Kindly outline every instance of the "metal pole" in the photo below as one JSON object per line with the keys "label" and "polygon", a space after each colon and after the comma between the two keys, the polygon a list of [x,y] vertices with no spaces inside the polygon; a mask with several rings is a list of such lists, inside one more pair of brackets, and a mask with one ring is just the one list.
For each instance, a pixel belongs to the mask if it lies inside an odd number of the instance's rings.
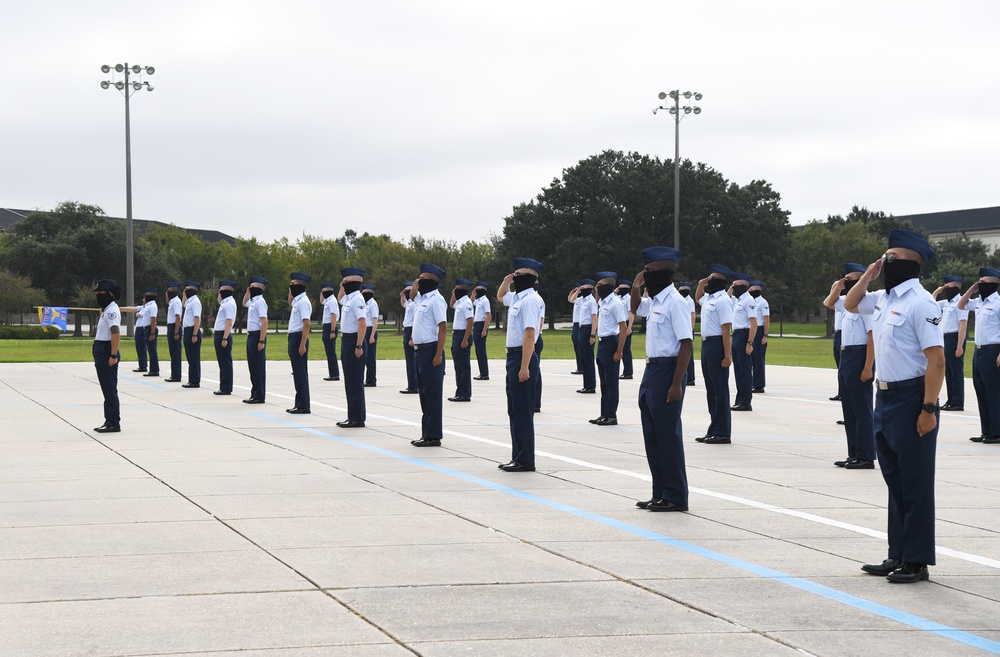
{"label": "metal pole", "polygon": [[680,116],[679,101],[680,93],[679,90],[674,93],[675,109],[674,113],[675,121],[675,148],[674,171],[674,248],[680,250],[680,244],[679,210],[680,178],[679,153],[679,128]]}
{"label": "metal pole", "polygon": [[[125,79],[125,140],[126,162],[126,259],[127,305],[134,305],[135,296],[134,285],[133,237],[132,201],[131,178],[130,127],[129,98],[131,89],[129,81],[129,67],[126,61],[124,69]],[[133,338],[135,317],[134,313],[127,313],[127,335]]]}

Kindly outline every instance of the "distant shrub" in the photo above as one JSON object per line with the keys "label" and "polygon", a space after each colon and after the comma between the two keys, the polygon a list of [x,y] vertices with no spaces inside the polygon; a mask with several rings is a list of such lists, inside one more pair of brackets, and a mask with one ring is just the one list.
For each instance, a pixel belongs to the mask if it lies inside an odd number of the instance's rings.
{"label": "distant shrub", "polygon": [[0,339],[41,340],[59,339],[61,333],[56,327],[46,327],[46,329],[35,326],[12,326],[0,325]]}

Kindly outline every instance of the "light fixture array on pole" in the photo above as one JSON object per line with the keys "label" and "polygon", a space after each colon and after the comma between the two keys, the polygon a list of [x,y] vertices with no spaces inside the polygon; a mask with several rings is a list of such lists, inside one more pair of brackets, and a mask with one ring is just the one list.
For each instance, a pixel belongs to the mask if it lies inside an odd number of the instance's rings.
{"label": "light fixture array on pole", "polygon": [[[151,66],[130,65],[126,64],[102,65],[100,70],[106,75],[112,73],[112,80],[103,80],[100,84],[102,89],[106,90],[113,87],[123,94],[125,102],[125,137],[126,171],[126,293],[128,298],[124,305],[133,305],[135,300],[134,279],[134,257],[131,179],[130,116],[129,101],[131,96],[145,87],[148,92],[155,88],[148,82],[142,80],[142,75],[152,76],[156,70]],[[127,333],[131,338],[134,328],[134,314],[127,313]],[[130,74],[135,76],[139,79],[130,81]],[[117,79],[120,74],[123,79]]]}
{"label": "light fixture array on pole", "polygon": [[[679,221],[680,189],[679,127],[679,123],[684,116],[692,113],[696,115],[701,113],[701,107],[691,105],[691,100],[700,101],[704,95],[698,92],[673,90],[669,92],[659,92],[658,97],[661,101],[665,101],[669,98],[673,100],[673,104],[665,104],[653,109],[654,116],[659,110],[666,110],[674,117],[675,123],[674,191],[674,248],[680,249],[680,225]],[[680,106],[681,96],[685,99],[685,106]]]}

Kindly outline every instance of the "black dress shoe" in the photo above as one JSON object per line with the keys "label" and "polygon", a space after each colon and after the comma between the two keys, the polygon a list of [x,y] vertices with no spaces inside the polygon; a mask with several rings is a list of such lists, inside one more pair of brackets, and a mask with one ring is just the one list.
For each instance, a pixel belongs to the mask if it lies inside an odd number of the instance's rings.
{"label": "black dress shoe", "polygon": [[142,375],[145,377],[160,377],[159,372],[151,372],[153,373],[148,373]]}
{"label": "black dress shoe", "polygon": [[181,385],[184,388],[200,388],[200,384],[196,383],[186,383]]}
{"label": "black dress shoe", "polygon": [[713,437],[710,435],[707,435],[696,438],[695,441],[701,443],[705,442],[707,439]]}
{"label": "black dress shoe", "polygon": [[338,377],[324,377],[323,381],[338,381],[341,379]]}
{"label": "black dress shoe", "polygon": [[292,414],[311,414],[311,410],[308,408],[292,408],[290,409],[286,409],[286,412]]}
{"label": "black dress shoe", "polygon": [[960,406],[956,405],[946,404],[939,409],[942,411],[964,411],[964,406]]}
{"label": "black dress shoe", "polygon": [[535,471],[535,465],[522,464],[517,462],[511,462],[511,463],[501,466],[500,465],[500,469],[506,472],[522,472]]}
{"label": "black dress shoe", "polygon": [[505,464],[498,464],[498,469],[502,469],[506,466],[508,466],[516,462],[512,461],[511,461]]}
{"label": "black dress shoe", "polygon": [[705,444],[731,444],[731,437],[727,436],[710,436],[705,438],[702,442]]}
{"label": "black dress shoe", "polygon": [[617,418],[609,417],[601,418],[594,424],[600,426],[613,426],[618,425]]}
{"label": "black dress shoe", "polygon": [[880,576],[887,576],[902,565],[902,562],[894,559],[887,559],[880,564],[866,564],[861,567],[863,571],[870,574]]}
{"label": "black dress shoe", "polygon": [[173,377],[164,379],[164,382],[179,382],[182,380],[178,378],[171,378]]}
{"label": "black dress shoe", "polygon": [[969,439],[970,441],[980,443],[978,442],[983,442],[987,436],[982,435],[980,436],[970,437]]}
{"label": "black dress shoe", "polygon": [[696,384],[696,382],[694,381],[690,381],[685,384],[688,386],[695,386]]}
{"label": "black dress shoe", "polygon": [[982,442],[984,444],[993,444],[1000,443],[1000,435],[993,435],[985,436],[984,434]]}
{"label": "black dress shoe", "polygon": [[596,389],[590,388],[583,388],[578,390],[575,392],[582,394],[594,394],[596,393]]}
{"label": "black dress shoe", "polygon": [[645,501],[639,501],[635,503],[635,506],[640,509],[647,509],[648,505],[656,501],[655,499],[650,499]]}
{"label": "black dress shoe", "polygon": [[657,512],[684,512],[688,511],[688,505],[680,505],[664,499],[651,501],[646,507],[647,510]]}
{"label": "black dress shoe", "polygon": [[848,457],[848,458],[834,462],[834,465],[838,467],[846,467],[847,464],[853,462],[855,459],[852,457]]}
{"label": "black dress shoe", "polygon": [[534,409],[534,413],[539,413],[541,412],[541,408],[539,407]]}
{"label": "black dress shoe", "polygon": [[232,393],[230,392],[219,390],[217,390],[212,393],[215,395],[229,395]]}
{"label": "black dress shoe", "polygon": [[748,404],[744,405],[735,405],[731,407],[731,411],[752,411],[752,405]]}
{"label": "black dress shoe", "polygon": [[131,371],[135,372],[147,372],[147,369],[145,368],[136,368]]}
{"label": "black dress shoe", "polygon": [[415,388],[406,388],[408,389],[399,390],[400,394],[418,394],[419,390]]}
{"label": "black dress shoe", "polygon": [[752,392],[758,394],[765,394],[765,389],[762,387],[759,388],[754,388],[753,387]]}
{"label": "black dress shoe", "polygon": [[470,402],[472,398],[468,397],[456,397],[458,396],[454,397],[448,398],[448,401],[453,402]]}
{"label": "black dress shoe", "polygon": [[441,439],[423,438],[417,440],[411,441],[411,445],[419,447],[435,447],[441,445]]}
{"label": "black dress shoe", "polygon": [[829,398],[830,401],[841,401],[841,397],[839,394],[835,396]]}
{"label": "black dress shoe", "polygon": [[577,371],[579,370],[571,372],[571,374],[578,375],[582,374],[582,371]]}
{"label": "black dress shoe", "polygon": [[119,432],[121,431],[120,426],[110,426],[106,424],[101,426],[94,429],[95,432],[100,433],[108,433]]}
{"label": "black dress shoe", "polygon": [[365,421],[349,421],[338,422],[337,425],[342,428],[365,428]]}
{"label": "black dress shoe", "polygon": [[846,424],[844,420],[838,420],[837,419],[836,424],[840,425],[844,425]]}
{"label": "black dress shoe", "polygon": [[629,380],[633,379],[633,376],[631,375],[621,375],[619,378],[619,379],[624,380]]}
{"label": "black dress shoe", "polygon": [[867,460],[855,459],[844,465],[845,469],[874,469],[875,465],[873,460]]}
{"label": "black dress shoe", "polygon": [[250,399],[245,399],[244,398],[243,403],[250,404],[261,404],[265,403],[264,400],[249,398]]}
{"label": "black dress shoe", "polygon": [[900,567],[887,575],[888,581],[896,583],[912,583],[929,579],[929,573],[926,565],[910,563],[903,563]]}
{"label": "black dress shoe", "polygon": [[364,385],[364,387],[377,387],[375,382],[366,382]]}
{"label": "black dress shoe", "polygon": [[476,376],[478,377],[474,377],[474,380],[480,381],[484,381],[489,380],[489,376]]}

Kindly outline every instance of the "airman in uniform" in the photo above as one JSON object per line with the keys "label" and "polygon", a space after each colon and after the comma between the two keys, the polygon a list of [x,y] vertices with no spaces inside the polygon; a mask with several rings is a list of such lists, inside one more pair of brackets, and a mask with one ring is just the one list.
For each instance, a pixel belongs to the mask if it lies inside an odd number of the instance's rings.
{"label": "airman in uniform", "polygon": [[163,380],[167,382],[181,382],[181,369],[183,334],[182,318],[184,313],[180,293],[180,282],[173,281],[167,283],[167,289],[168,305],[165,325],[170,359],[170,377]]}
{"label": "airman in uniform", "polygon": [[268,323],[268,307],[263,295],[269,280],[259,276],[251,276],[242,304],[248,309],[247,322],[247,333],[246,353],[251,385],[250,397],[242,402],[252,404],[264,403],[266,394],[266,343]]}
{"label": "airman in uniform", "polygon": [[735,403],[730,409],[734,411],[752,411],[753,367],[752,355],[754,342],[758,331],[756,305],[753,297],[749,294],[750,276],[744,273],[736,273],[732,286],[733,316],[732,353],[737,391]]}
{"label": "airman in uniform", "polygon": [[733,303],[726,290],[736,275],[727,267],[720,264],[712,264],[710,276],[699,281],[694,300],[701,305],[701,365],[711,421],[706,435],[695,440],[707,444],[731,444],[731,412],[729,396],[729,368],[732,363],[732,342],[731,329],[733,322]]}
{"label": "airman in uniform", "polygon": [[215,351],[220,371],[220,387],[212,394],[219,395],[231,395],[233,386],[232,331],[235,324],[237,309],[236,303],[233,297],[236,282],[224,279],[220,284],[218,299],[219,305],[213,329]]}
{"label": "airman in uniform", "polygon": [[120,331],[121,313],[115,299],[121,294],[121,290],[112,279],[101,279],[95,289],[98,305],[102,308],[98,322],[92,351],[97,374],[104,399],[104,423],[99,427],[95,428],[95,432],[100,433],[120,432],[120,406],[117,388],[118,368],[120,361]]}
{"label": "airman in uniform", "polygon": [[610,426],[617,425],[617,410],[619,403],[619,387],[620,365],[623,353],[630,309],[626,309],[614,291],[616,287],[617,272],[603,271],[596,274],[596,290],[600,299],[596,332],[598,340],[597,367],[599,375],[601,395],[601,412],[599,417],[589,422],[598,426]]}
{"label": "airman in uniform", "polygon": [[295,391],[294,407],[285,410],[292,414],[311,414],[311,402],[308,375],[308,350],[312,305],[307,295],[307,286],[312,277],[302,272],[295,272],[290,275],[288,300],[290,311],[287,339],[287,351],[292,368]]}
{"label": "airman in uniform", "polygon": [[753,344],[752,362],[753,370],[753,393],[764,393],[766,384],[766,356],[770,326],[770,312],[768,300],[761,294],[765,283],[761,281],[751,281],[749,293],[755,300],[757,315],[757,330]]}
{"label": "airman in uniform", "polygon": [[[975,311],[975,350],[973,358],[973,382],[977,398],[982,432],[980,436],[971,438],[973,442],[992,444],[1000,443],[1000,297],[997,292],[1000,281],[1000,270],[982,267],[979,272],[980,279],[967,290],[958,303],[958,309]],[[970,297],[978,292],[979,298],[974,300]]]}
{"label": "airman in uniform", "polygon": [[181,386],[185,388],[199,388],[201,375],[201,338],[202,304],[198,295],[201,285],[195,281],[188,281],[185,285],[183,300],[184,305],[183,328],[184,349],[188,364],[188,382]]}
{"label": "airman in uniform", "polygon": [[454,396],[447,399],[452,402],[471,402],[472,386],[471,363],[471,347],[473,339],[475,309],[469,295],[472,285],[470,280],[457,277],[450,304],[454,311],[451,351],[456,382],[456,391]]}
{"label": "airman in uniform", "polygon": [[361,428],[365,426],[366,416],[366,407],[364,385],[364,377],[368,343],[365,337],[367,333],[367,305],[360,291],[363,283],[364,270],[357,267],[341,268],[342,279],[338,296],[341,303],[341,356],[348,415],[347,419],[336,424],[342,428]]}
{"label": "airman in uniform", "polygon": [[404,282],[400,296],[400,305],[404,310],[403,323],[403,346],[407,380],[407,385],[405,389],[398,391],[402,394],[419,394],[416,380],[415,359],[412,343],[412,334],[413,320],[416,308],[416,303],[411,297],[413,282]]}
{"label": "airman in uniform", "polygon": [[416,304],[412,337],[415,354],[415,363],[420,404],[422,413],[420,439],[411,441],[412,445],[419,447],[433,447],[440,446],[443,435],[443,383],[445,366],[444,347],[447,330],[447,303],[439,291],[440,281],[445,277],[445,271],[436,265],[425,263],[420,266],[420,274],[415,287],[410,293]]}
{"label": "airman in uniform", "polygon": [[377,387],[377,364],[376,357],[377,353],[378,327],[380,310],[377,302],[374,297],[376,286],[372,284],[363,284],[362,289],[362,295],[365,301],[367,316],[366,340],[368,344],[366,353],[365,374],[365,387]]}
{"label": "airman in uniform", "polygon": [[474,335],[474,342],[479,374],[474,380],[489,380],[489,365],[486,344],[490,323],[492,318],[491,305],[488,293],[488,284],[483,281],[478,281],[473,292],[473,301],[475,310],[473,327]]}
{"label": "airman in uniform", "polygon": [[339,356],[337,348],[338,324],[340,312],[339,302],[336,294],[337,288],[332,282],[321,282],[321,302],[323,308],[322,315],[322,337],[328,368],[328,377],[323,377],[325,381],[340,381],[339,362]]}
{"label": "airman in uniform", "polygon": [[633,378],[634,371],[633,366],[631,349],[634,317],[631,313],[631,292],[632,281],[627,279],[618,279],[617,283],[616,294],[619,299],[622,303],[627,313],[627,325],[625,333],[626,336],[621,360],[622,366],[621,374],[619,378],[623,380],[629,380]]}
{"label": "airman in uniform", "polygon": [[958,309],[959,299],[962,295],[961,288],[962,276],[947,275],[943,277],[944,284],[935,290],[933,295],[942,311],[941,329],[943,334],[946,365],[946,374],[945,378],[947,395],[942,411],[964,411],[964,359],[968,325],[969,309]]}

